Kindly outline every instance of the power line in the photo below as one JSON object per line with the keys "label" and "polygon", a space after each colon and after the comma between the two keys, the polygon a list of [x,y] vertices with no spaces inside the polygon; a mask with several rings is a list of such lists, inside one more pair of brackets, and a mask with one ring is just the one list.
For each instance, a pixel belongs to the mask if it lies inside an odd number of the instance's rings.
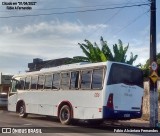
{"label": "power line", "polygon": [[[145,7],[141,7],[141,8],[144,12],[146,9]],[[139,0],[143,3],[145,1]],[[148,13],[147,16],[149,16]],[[151,5],[151,2],[150,3]]]}
{"label": "power line", "polygon": [[[122,9],[121,7],[116,13],[111,16],[113,17],[111,17],[106,21],[104,23],[105,25],[108,21],[109,23],[115,16],[119,14]],[[100,29],[96,29],[94,32],[93,31],[91,35],[89,35],[88,39],[92,34],[98,31]],[[128,5],[130,0],[126,3],[125,7],[127,5],[127,3]],[[60,54],[59,56],[61,56]],[[68,51],[67,50],[67,52],[68,52]]]}
{"label": "power line", "polygon": [[0,17],[0,18],[4,19],[9,18],[19,18],[26,17],[39,16],[54,15],[70,14],[77,13],[91,12],[98,11],[108,10],[119,9],[124,8],[139,7],[148,5],[148,3],[144,4],[140,4],[130,5],[122,6],[112,7],[106,8],[92,9],[85,10],[73,11],[60,12],[48,13],[39,14],[29,15],[25,15],[11,16],[6,16]]}
{"label": "power line", "polygon": [[[79,8],[87,8],[100,7],[108,6],[119,5],[127,5],[128,3],[129,2],[125,3],[117,4],[112,4],[104,5],[106,4],[101,5],[97,5],[85,6],[82,7],[82,6],[77,7],[79,6],[75,7],[61,7],[55,8],[41,9],[32,9],[35,10],[53,10],[62,9],[66,9]],[[134,4],[148,4],[150,3],[142,2],[136,2],[132,3],[129,3],[133,5]]]}
{"label": "power line", "polygon": [[[149,12],[148,10],[144,12],[138,16],[125,26],[118,31],[117,33],[121,32],[123,30],[129,26],[130,25],[137,21],[138,19],[144,15]],[[108,22],[118,14],[119,14],[119,12],[123,9],[119,9],[115,14],[106,21],[104,22],[107,23]],[[94,32],[98,31],[100,29],[96,29]],[[126,5],[130,3],[129,2],[130,0],[126,3]],[[88,36],[90,37],[93,33],[93,31],[91,35]]]}
{"label": "power line", "polygon": [[117,30],[116,34],[122,31],[129,26],[135,22],[139,19],[144,15],[148,13],[150,10],[146,10],[148,11],[144,12],[138,16],[130,22],[125,26],[118,31]]}
{"label": "power line", "polygon": [[[69,7],[63,7],[51,8],[37,9],[31,9],[34,10],[39,10],[37,11],[42,10],[57,10],[70,9],[83,8],[88,8],[101,7],[109,6],[118,5],[125,5],[123,6],[128,5],[128,1],[127,3],[115,4],[106,4],[108,5],[105,4],[101,5],[103,4],[99,5],[93,5],[85,6],[81,7],[83,6]],[[141,2],[132,2],[134,3],[129,3],[133,5],[134,4],[140,4],[138,5],[143,4],[149,4],[151,3]],[[14,12],[11,10],[7,11],[0,11],[1,12]]]}
{"label": "power line", "polygon": [[[108,19],[102,24],[105,24],[111,21],[115,16],[119,14],[121,10],[124,10],[122,8],[120,9]],[[97,29],[93,32],[92,33],[90,36],[89,34],[89,38],[91,35],[93,35],[93,33],[97,32],[99,29]],[[128,1],[125,6],[128,5],[131,0],[128,0]]]}

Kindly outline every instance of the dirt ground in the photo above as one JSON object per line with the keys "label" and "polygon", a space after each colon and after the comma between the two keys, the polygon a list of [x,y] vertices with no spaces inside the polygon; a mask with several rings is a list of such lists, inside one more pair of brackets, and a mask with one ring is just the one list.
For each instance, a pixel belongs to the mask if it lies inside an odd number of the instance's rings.
{"label": "dirt ground", "polygon": [[137,127],[149,127],[149,121],[148,121],[141,119],[130,119],[132,120],[124,121],[120,121],[118,122],[124,126]]}

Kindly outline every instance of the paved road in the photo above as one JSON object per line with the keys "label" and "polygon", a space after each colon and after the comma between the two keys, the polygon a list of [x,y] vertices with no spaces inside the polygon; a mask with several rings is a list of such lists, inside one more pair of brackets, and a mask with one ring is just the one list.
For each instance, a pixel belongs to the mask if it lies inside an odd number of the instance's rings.
{"label": "paved road", "polygon": [[[95,126],[90,126],[83,122],[79,122],[79,123],[75,125],[65,126],[67,125],[62,125],[57,119],[53,118],[46,118],[45,116],[31,115],[30,115],[26,118],[20,118],[16,113],[10,112],[4,110],[0,110],[0,127],[7,127],[7,128],[11,127],[16,129],[16,127],[23,127],[24,132],[25,131],[29,129],[33,129],[33,128],[37,127],[37,130],[41,130],[38,128],[45,127],[45,129],[43,130],[42,128],[42,131],[51,131],[52,129],[53,133],[48,133],[38,134],[36,135],[44,136],[42,135],[53,136],[53,135],[60,136],[98,136],[96,135],[105,136],[113,136],[117,135],[117,133],[113,133],[113,130],[110,130],[111,127],[108,125],[102,125],[98,128]],[[119,136],[126,135],[136,136],[143,135],[149,135],[151,134],[143,133],[120,133],[118,134]],[[10,135],[18,136],[23,134],[14,133],[16,134],[0,134],[0,136],[3,135],[11,136]],[[35,134],[24,134],[27,135],[34,136]],[[156,135],[155,132],[154,135]]]}

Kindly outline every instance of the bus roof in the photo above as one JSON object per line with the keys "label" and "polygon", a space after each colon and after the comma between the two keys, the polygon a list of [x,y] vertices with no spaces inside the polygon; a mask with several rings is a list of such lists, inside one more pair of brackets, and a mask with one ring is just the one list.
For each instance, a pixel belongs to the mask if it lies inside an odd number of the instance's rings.
{"label": "bus roof", "polygon": [[117,62],[108,61],[106,62],[102,62],[92,63],[84,62],[71,64],[63,65],[55,67],[48,68],[44,68],[39,71],[28,72],[26,73],[14,75],[13,78],[17,77],[21,77],[29,75],[43,74],[46,73],[55,72],[59,72],[67,70],[77,69],[91,67],[106,66],[108,64],[117,63],[125,65],[128,65],[123,63]]}

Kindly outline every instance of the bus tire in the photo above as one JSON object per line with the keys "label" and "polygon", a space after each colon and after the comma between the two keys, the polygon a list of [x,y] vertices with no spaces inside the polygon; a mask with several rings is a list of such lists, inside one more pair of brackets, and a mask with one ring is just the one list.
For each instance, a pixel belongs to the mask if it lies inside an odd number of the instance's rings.
{"label": "bus tire", "polygon": [[65,125],[69,125],[70,124],[72,119],[71,114],[71,110],[69,106],[67,105],[65,105],[61,107],[59,115],[60,122]]}
{"label": "bus tire", "polygon": [[25,104],[21,103],[23,104],[20,104],[19,109],[19,116],[22,118],[26,118],[28,114],[26,112]]}

